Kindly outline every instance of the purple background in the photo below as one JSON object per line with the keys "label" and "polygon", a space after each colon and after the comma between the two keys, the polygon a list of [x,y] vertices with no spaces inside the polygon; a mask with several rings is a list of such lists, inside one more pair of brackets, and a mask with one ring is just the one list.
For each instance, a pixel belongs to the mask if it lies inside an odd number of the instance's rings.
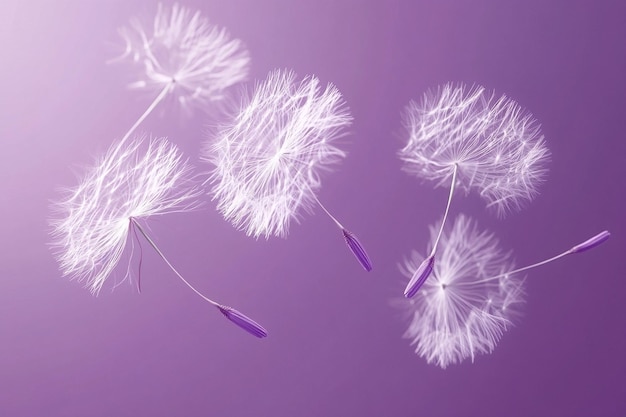
{"label": "purple background", "polygon": [[[301,75],[314,74],[339,86],[356,119],[345,146],[350,155],[336,171],[325,177],[320,198],[365,244],[374,260],[374,272],[366,274],[349,254],[336,227],[319,211],[292,226],[288,239],[252,240],[223,220],[211,202],[199,212],[148,220],[155,239],[176,266],[204,292],[253,316],[267,327],[271,336],[259,341],[233,326],[179,282],[156,255],[144,247],[143,293],[126,284],[95,298],[79,284],[62,278],[48,246],[48,203],[59,196],[58,187],[75,185],[81,169],[124,133],[149,104],[151,97],[126,90],[128,66],[104,64],[121,46],[116,30],[134,16],[153,17],[154,2],[27,1],[5,0],[0,4],[0,135],[3,142],[0,155],[0,416],[626,416],[626,351],[624,201],[626,106],[626,8],[621,1],[331,1],[184,1],[245,42],[252,54],[251,80],[264,78],[272,68],[291,68]],[[528,264],[560,252],[606,228],[614,234],[604,246],[530,272],[527,281],[528,299],[522,319],[504,336],[493,354],[443,370],[425,363],[401,337],[407,323],[389,301],[400,295],[405,283],[396,265],[414,248],[424,251],[428,226],[441,216],[447,192],[402,173],[396,153],[402,142],[399,113],[409,100],[447,81],[479,83],[515,99],[540,120],[552,154],[549,176],[538,197],[523,211],[498,220],[476,196],[454,198],[452,213],[468,213],[499,236],[504,248],[514,249],[518,265]],[[185,122],[165,105],[143,123],[145,131],[172,139],[196,163],[207,119],[198,114]]]}

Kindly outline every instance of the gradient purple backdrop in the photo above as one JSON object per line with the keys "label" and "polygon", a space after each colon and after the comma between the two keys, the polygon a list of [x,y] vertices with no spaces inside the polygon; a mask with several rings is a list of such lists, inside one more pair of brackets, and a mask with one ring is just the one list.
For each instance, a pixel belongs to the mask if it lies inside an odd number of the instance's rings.
{"label": "gradient purple backdrop", "polygon": [[[222,219],[211,202],[199,212],[148,220],[154,236],[174,264],[203,291],[248,313],[269,328],[269,338],[259,341],[233,326],[181,284],[154,253],[144,249],[143,293],[126,284],[95,298],[80,285],[62,277],[48,247],[49,201],[58,197],[58,187],[75,185],[82,169],[127,130],[152,99],[127,90],[128,66],[104,64],[120,50],[117,29],[134,16],[154,16],[156,2],[4,1],[0,5],[0,133],[3,143],[0,153],[0,416],[488,416],[626,416],[626,316],[624,305],[626,266],[623,210],[626,157],[626,8],[622,1],[308,1],[182,1],[244,41],[252,54],[251,80],[262,79],[272,68],[290,68],[338,85],[356,118],[347,142],[348,159],[324,180],[320,198],[367,245],[375,270],[366,274],[348,252],[337,229],[320,210],[292,227],[288,239],[251,240]],[[539,197],[524,210],[498,220],[476,196],[454,198],[452,214],[465,212],[498,235],[504,248],[513,249],[519,266],[560,252],[606,228],[614,236],[601,247],[528,273],[528,300],[518,325],[505,334],[494,353],[442,370],[424,362],[401,336],[408,324],[389,301],[401,295],[406,282],[396,266],[413,248],[424,251],[429,225],[440,218],[447,193],[401,172],[396,152],[402,145],[400,112],[408,101],[447,81],[483,84],[517,100],[541,122],[552,156],[549,175]],[[195,163],[209,118],[198,116],[185,121],[165,105],[141,126],[147,132],[172,138]]]}

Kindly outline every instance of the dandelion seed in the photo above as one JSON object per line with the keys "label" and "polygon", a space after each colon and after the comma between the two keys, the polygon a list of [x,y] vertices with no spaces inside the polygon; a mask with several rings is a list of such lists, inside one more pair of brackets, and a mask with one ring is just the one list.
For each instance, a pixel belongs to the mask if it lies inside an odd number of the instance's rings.
{"label": "dandelion seed", "polygon": [[267,331],[258,323],[233,308],[222,305],[207,297],[198,290],[181,275],[173,266],[154,242],[146,233],[145,231],[135,219],[131,219],[131,224],[137,228],[162,259],[184,284],[185,284],[194,292],[204,300],[210,304],[218,308],[221,313],[232,322],[244,330],[259,338],[263,338],[267,336]]}
{"label": "dandelion seed", "polygon": [[417,268],[413,274],[405,290],[404,294],[406,298],[410,298],[414,296],[432,272],[434,264],[434,255],[426,257],[422,262]]}
{"label": "dandelion seed", "polygon": [[[502,335],[512,324],[524,297],[524,279],[519,277],[519,273],[554,261],[564,256],[594,247],[608,239],[610,233],[605,231],[559,255],[525,267],[514,269],[509,253],[502,252],[495,237],[488,232],[480,231],[469,218],[461,215],[456,218],[450,231],[442,234],[440,224],[430,227],[431,238],[428,251],[440,237],[441,248],[438,262],[434,264],[431,279],[426,281],[418,292],[409,284],[408,288],[413,289],[415,297],[402,303],[403,308],[411,313],[412,320],[403,337],[413,340],[418,355],[443,368],[469,358],[473,361],[476,355],[492,352]],[[414,281],[428,262],[428,256],[424,262],[419,254],[414,254],[401,268],[403,274]]]}
{"label": "dandelion seed", "polygon": [[[427,280],[411,300],[405,300],[403,306],[412,314],[412,320],[403,337],[411,339],[417,354],[428,362],[444,368],[450,365],[481,354],[492,352],[503,334],[512,324],[511,320],[523,299],[523,279],[509,273],[497,278],[490,277],[511,269],[513,265],[510,254],[502,251],[498,245],[498,241],[492,234],[479,231],[473,221],[460,214],[455,220],[450,230],[446,229],[440,237],[441,249],[438,256],[438,261],[434,263],[431,278]],[[413,278],[417,269],[423,264],[423,257],[415,252],[402,266],[402,273],[409,278]],[[428,250],[431,250],[439,234],[440,226],[430,227],[431,238]]]}
{"label": "dandelion seed", "polygon": [[121,28],[119,32],[125,43],[124,53],[119,57],[110,61],[131,61],[134,66],[138,68],[138,79],[130,84],[130,88],[158,94],[156,98],[123,139],[126,139],[166,96],[174,98],[182,109],[188,113],[194,108],[204,107],[209,103],[221,100],[228,88],[246,79],[249,68],[249,55],[241,41],[231,38],[226,30],[212,25],[199,13],[177,4],[170,7],[159,4],[152,24],[143,24],[137,19],[133,19],[128,27]]}
{"label": "dandelion seed", "polygon": [[368,255],[365,250],[356,237],[352,233],[345,229],[342,229],[343,235],[346,242],[349,248],[366,271],[372,271],[372,264],[370,259]]}
{"label": "dandelion seed", "polygon": [[579,253],[589,250],[598,246],[607,240],[610,236],[610,232],[605,230],[589,239],[553,257],[531,265],[508,272],[510,274],[524,271],[538,267],[547,264],[564,257],[568,255]]}
{"label": "dandelion seed", "polygon": [[177,276],[203,299],[217,307],[221,305],[201,294],[175,269],[139,223],[139,219],[176,212],[186,212],[198,207],[197,199],[203,192],[192,179],[192,168],[183,158],[178,149],[163,138],[149,140],[147,145],[142,137],[124,143],[120,141],[113,144],[105,156],[90,169],[77,187],[68,190],[66,197],[52,205],[54,215],[50,222],[52,227],[53,247],[62,272],[66,276],[85,283],[92,293],[97,295],[119,262],[125,250],[129,234],[138,230]]}
{"label": "dandelion seed", "polygon": [[584,242],[580,244],[575,246],[568,251],[571,253],[579,253],[596,247],[606,241],[610,237],[610,233],[606,230]]}
{"label": "dandelion seed", "polygon": [[301,209],[309,211],[316,202],[342,232],[351,251],[366,270],[371,270],[371,261],[354,235],[347,231],[315,196],[321,185],[320,174],[345,157],[345,153],[334,144],[343,136],[352,119],[339,91],[330,83],[323,91],[317,78],[309,77],[297,83],[293,73],[285,71],[273,71],[256,89],[243,105],[231,122],[218,128],[215,139],[205,148],[203,159],[214,166],[210,179],[213,198],[218,201],[217,208],[237,229],[244,230],[248,236],[286,236],[291,220],[298,220]]}
{"label": "dandelion seed", "polygon": [[267,337],[267,331],[259,324],[250,318],[238,311],[230,307],[224,306],[216,306],[224,316],[237,325],[251,334],[259,338]]}
{"label": "dandelion seed", "polygon": [[[466,192],[475,191],[502,215],[511,208],[518,209],[537,194],[537,188],[547,171],[545,166],[549,158],[549,153],[538,123],[515,102],[504,96],[497,98],[482,87],[469,88],[447,84],[434,93],[425,94],[420,104],[411,101],[404,112],[404,122],[408,135],[407,145],[399,151],[399,157],[404,163],[404,170],[423,179],[436,182],[437,186],[450,183],[450,190],[441,227],[445,225],[455,187],[461,188]],[[438,241],[436,239],[431,255],[435,255]]]}
{"label": "dandelion seed", "polygon": [[193,169],[183,158],[179,150],[163,138],[146,141],[142,138],[132,140],[124,144],[117,142],[110,147],[106,155],[91,168],[77,187],[67,190],[66,197],[52,205],[56,216],[50,221],[53,228],[53,246],[57,251],[57,258],[64,275],[86,282],[92,293],[97,294],[121,257],[127,242],[131,218],[143,218],[175,212],[186,212],[195,208],[202,191],[189,180]]}

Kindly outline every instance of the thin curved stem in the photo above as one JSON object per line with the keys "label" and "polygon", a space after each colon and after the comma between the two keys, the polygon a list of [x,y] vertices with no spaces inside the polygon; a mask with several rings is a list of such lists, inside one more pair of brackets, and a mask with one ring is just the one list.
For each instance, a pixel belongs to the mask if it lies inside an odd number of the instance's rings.
{"label": "thin curved stem", "polygon": [[500,274],[488,279],[492,279],[499,278],[503,276],[512,274],[525,271],[537,267],[547,264],[563,257],[571,253],[569,250],[553,257],[534,264],[530,265]]}
{"label": "thin curved stem", "polygon": [[569,250],[553,257],[534,264],[530,265],[510,271],[486,278],[473,282],[475,283],[479,283],[488,282],[500,278],[504,276],[509,275],[516,273],[521,272],[550,263],[567,255],[572,254]]}
{"label": "thin curved stem", "polygon": [[141,226],[135,219],[131,217],[130,220],[133,223],[148,242],[155,250],[158,254],[163,260],[170,268],[187,286],[203,299],[208,302],[214,306],[219,308],[223,308],[222,305],[210,299],[204,295],[200,292],[194,287],[180,274],[168,260],[157,246],[154,241],[150,238]]}
{"label": "thin curved stem", "polygon": [[137,128],[154,109],[163,99],[169,92],[173,86],[173,82],[169,82],[164,88],[146,110],[133,125],[127,132],[121,140],[120,143],[122,143],[128,139],[128,138]]}
{"label": "thin curved stem", "polygon": [[367,271],[372,271],[372,263],[365,249],[361,244],[356,236],[345,228],[326,208],[321,202],[310,187],[308,188],[317,203],[327,215],[336,225],[342,232],[345,241],[351,251],[363,268]]}
{"label": "thin curved stem", "polygon": [[575,246],[557,255],[547,259],[527,266],[486,278],[476,281],[476,283],[486,282],[495,279],[508,275],[524,271],[547,264],[554,261],[571,254],[579,253],[595,247],[606,241],[610,237],[610,233],[608,231],[604,231],[582,243]]}
{"label": "thin curved stem", "polygon": [[322,209],[330,218],[340,229],[345,230],[345,229],[341,223],[331,214],[321,202],[312,190],[311,189],[311,194],[317,203]]}
{"label": "thin curved stem", "polygon": [[142,270],[143,254],[143,249],[137,233],[137,229],[135,226],[134,228],[135,222],[131,222],[130,225],[136,241],[139,247],[140,253],[140,255],[138,267],[138,272],[137,287],[140,294],[141,292],[141,274]]}
{"label": "thin curved stem", "polygon": [[456,182],[456,179],[458,166],[455,162],[452,176],[452,180],[448,199],[442,223],[432,249],[430,256],[434,256],[436,252],[438,244],[440,240],[447,219],[452,198]]}

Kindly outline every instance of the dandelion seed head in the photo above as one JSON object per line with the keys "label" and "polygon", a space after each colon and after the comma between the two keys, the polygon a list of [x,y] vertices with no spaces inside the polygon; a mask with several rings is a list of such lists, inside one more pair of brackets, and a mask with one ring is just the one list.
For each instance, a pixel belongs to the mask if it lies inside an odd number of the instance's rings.
{"label": "dandelion seed head", "polygon": [[217,128],[215,138],[204,148],[203,159],[214,166],[210,177],[213,198],[218,201],[217,208],[234,226],[255,237],[272,235],[285,236],[291,220],[298,220],[300,209],[310,210],[315,200],[314,193],[321,187],[321,174],[345,157],[345,152],[336,146],[337,139],[343,136],[352,119],[339,91],[331,83],[323,89],[318,79],[311,76],[297,82],[295,74],[287,71],[275,71],[270,73],[267,79],[259,84],[231,121]]}
{"label": "dandelion seed head", "polygon": [[473,190],[479,193],[483,199],[501,215],[512,209],[518,209],[537,195],[537,189],[545,176],[549,154],[538,122],[514,101],[504,96],[499,98],[479,86],[472,88],[447,84],[435,91],[426,93],[419,104],[412,100],[404,110],[404,126],[408,135],[407,143],[399,152],[399,157],[404,163],[404,170],[426,180],[448,185],[454,166],[458,167],[456,186],[468,192]]}
{"label": "dandelion seed head", "polygon": [[104,157],[88,170],[79,185],[66,191],[65,196],[52,204],[53,216],[50,220],[53,250],[64,275],[86,283],[92,293],[97,294],[121,258],[127,241],[131,218],[141,218],[175,212],[182,212],[194,209],[201,194],[199,187],[191,180],[192,170],[178,149],[164,138],[149,140],[147,144],[143,137],[122,143],[118,142],[112,145]]}
{"label": "dandelion seed head", "polygon": [[192,108],[202,106],[223,98],[226,89],[246,79],[249,69],[249,53],[240,40],[233,39],[225,29],[214,26],[198,11],[195,12],[176,3],[170,7],[159,3],[155,18],[151,25],[145,24],[138,19],[132,19],[129,26],[120,28],[119,32],[125,43],[125,49],[122,55],[112,61],[130,61],[138,70],[138,79],[130,84],[129,88],[158,93],[170,85],[170,96],[175,97],[182,109],[189,112]]}
{"label": "dandelion seed head", "polygon": [[[411,315],[411,323],[403,336],[414,344],[416,353],[428,362],[444,368],[480,354],[492,352],[502,335],[512,323],[524,298],[523,280],[517,275],[507,275],[497,278],[492,278],[514,268],[510,253],[503,252],[498,245],[498,241],[491,233],[479,231],[473,220],[459,214],[451,228],[445,228],[439,244],[438,258],[431,276],[423,285],[414,298],[401,304]],[[410,279],[425,257],[414,251],[412,256],[401,265],[401,272]],[[431,250],[439,229],[437,225],[430,228],[431,238],[427,252]]]}

